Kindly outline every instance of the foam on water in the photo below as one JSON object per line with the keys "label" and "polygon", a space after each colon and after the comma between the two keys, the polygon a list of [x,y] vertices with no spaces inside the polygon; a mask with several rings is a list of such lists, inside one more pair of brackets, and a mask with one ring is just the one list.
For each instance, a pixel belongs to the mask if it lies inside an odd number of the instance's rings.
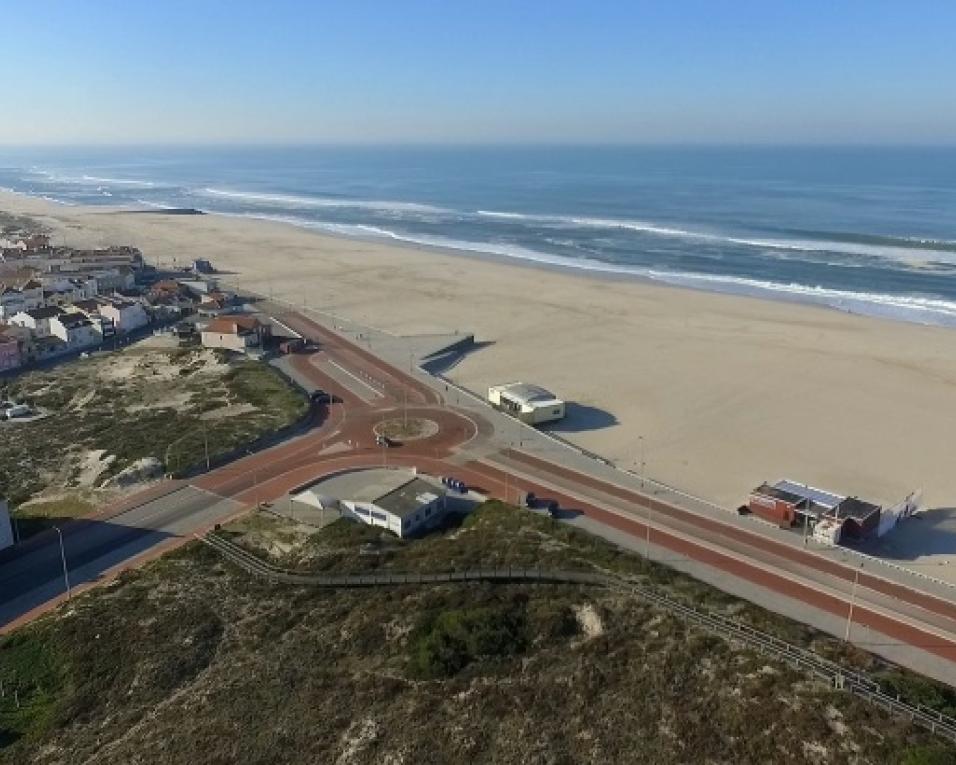
{"label": "foam on water", "polygon": [[270,206],[289,205],[308,207],[336,207],[365,209],[383,211],[436,213],[451,212],[445,208],[411,202],[367,200],[332,197],[306,196],[297,195],[250,192],[208,188],[200,189],[200,193],[215,197],[232,199],[252,203],[264,203]]}
{"label": "foam on water", "polygon": [[[571,228],[578,227],[622,230],[658,236],[725,243],[770,250],[791,250],[803,252],[828,252],[860,256],[888,258],[910,263],[920,263],[932,258],[940,258],[940,249],[922,249],[918,247],[868,244],[837,241],[819,240],[744,238],[688,229],[669,227],[641,221],[588,217],[553,215],[538,215],[482,210],[478,210],[477,215],[501,220],[532,223]],[[947,242],[935,241],[939,246]]]}
{"label": "foam on water", "polygon": [[439,236],[405,234],[373,225],[359,224],[342,224],[302,219],[291,216],[240,215],[290,224],[323,231],[334,235],[388,239],[412,245],[469,252],[519,260],[566,269],[604,274],[618,274],[664,282],[672,285],[769,298],[780,297],[800,302],[808,302],[850,312],[918,323],[956,326],[956,302],[934,298],[835,289],[795,283],[785,283],[747,278],[613,264],[586,258],[572,258],[511,244],[460,240]]}

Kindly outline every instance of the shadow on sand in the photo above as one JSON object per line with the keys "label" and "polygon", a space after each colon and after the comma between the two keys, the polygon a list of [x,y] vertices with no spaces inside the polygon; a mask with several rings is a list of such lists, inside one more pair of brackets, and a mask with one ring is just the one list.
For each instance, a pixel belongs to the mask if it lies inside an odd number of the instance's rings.
{"label": "shadow on sand", "polygon": [[565,410],[565,417],[561,420],[550,425],[546,425],[542,429],[557,434],[576,433],[604,429],[618,424],[618,420],[615,415],[603,409],[573,402],[567,402]]}
{"label": "shadow on sand", "polygon": [[[900,561],[913,561],[926,556],[956,556],[956,507],[930,509],[916,514],[899,522],[896,527],[881,538],[874,538],[846,545],[862,552],[889,560]],[[952,561],[940,558],[939,566],[951,565]],[[932,567],[920,568],[923,573],[932,574]]]}

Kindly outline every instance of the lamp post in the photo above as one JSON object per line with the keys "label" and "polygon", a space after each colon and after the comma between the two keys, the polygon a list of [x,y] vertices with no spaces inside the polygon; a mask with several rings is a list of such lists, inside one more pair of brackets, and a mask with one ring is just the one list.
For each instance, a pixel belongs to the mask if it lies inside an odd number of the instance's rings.
{"label": "lamp post", "polygon": [[849,606],[844,640],[849,643],[851,632],[853,614],[855,603],[856,593],[859,581],[859,574],[863,564],[861,563],[859,567],[855,569],[853,585],[851,591],[851,596]]}
{"label": "lamp post", "polygon": [[641,486],[642,492],[645,488],[645,474],[646,470],[645,449],[643,434],[639,436],[640,450],[640,463],[641,469],[640,473],[641,477]]}
{"label": "lamp post", "polygon": [[69,582],[68,568],[65,553],[64,541],[61,529],[55,525],[53,527],[58,535],[64,579],[67,597],[69,600],[72,597],[70,581]]}

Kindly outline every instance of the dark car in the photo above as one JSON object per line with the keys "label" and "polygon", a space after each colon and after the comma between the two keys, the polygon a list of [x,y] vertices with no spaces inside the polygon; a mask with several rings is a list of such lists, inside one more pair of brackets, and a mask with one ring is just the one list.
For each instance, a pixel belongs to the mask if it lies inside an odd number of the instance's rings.
{"label": "dark car", "polygon": [[395,443],[392,439],[387,436],[383,435],[376,435],[376,445],[384,447],[392,447]]}
{"label": "dark car", "polygon": [[317,404],[329,404],[333,403],[333,398],[331,394],[321,389],[316,389],[311,392],[309,397],[311,402]]}

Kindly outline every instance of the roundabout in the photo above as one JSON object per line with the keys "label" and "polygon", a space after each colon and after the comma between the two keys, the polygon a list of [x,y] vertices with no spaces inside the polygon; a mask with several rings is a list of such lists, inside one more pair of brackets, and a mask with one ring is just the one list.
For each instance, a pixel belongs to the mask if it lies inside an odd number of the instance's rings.
{"label": "roundabout", "polygon": [[373,426],[373,433],[376,437],[383,436],[392,440],[402,443],[430,438],[440,431],[440,425],[434,420],[423,417],[409,417],[405,418],[393,418],[380,421]]}

